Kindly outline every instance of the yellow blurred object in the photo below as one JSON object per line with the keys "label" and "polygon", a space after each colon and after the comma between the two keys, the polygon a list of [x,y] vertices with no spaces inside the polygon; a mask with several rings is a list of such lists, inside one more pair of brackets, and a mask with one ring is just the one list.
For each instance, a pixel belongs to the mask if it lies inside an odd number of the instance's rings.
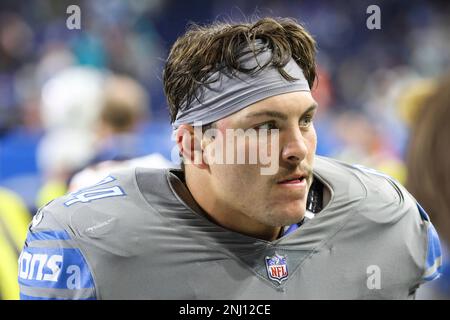
{"label": "yellow blurred object", "polygon": [[388,175],[396,180],[402,184],[402,185],[405,184],[407,175],[406,165],[402,162],[398,160],[390,159],[382,162],[377,165],[377,170]]}
{"label": "yellow blurred object", "polygon": [[437,84],[435,80],[431,79],[427,79],[418,81],[407,87],[403,92],[397,99],[397,104],[399,108],[399,112],[401,117],[408,126],[410,126],[414,123],[417,116],[419,112],[427,98],[431,96],[435,91]]}
{"label": "yellow blurred object", "polygon": [[25,204],[19,196],[13,192],[3,188],[0,188],[0,275],[0,299],[13,300],[19,299],[18,274],[18,256],[22,248],[26,238],[28,224],[31,222],[31,216],[28,211]]}
{"label": "yellow blurred object", "polygon": [[42,188],[39,190],[36,201],[36,206],[39,208],[45,205],[51,201],[57,198],[66,194],[67,190],[67,185],[63,182],[55,180],[51,180],[44,184]]}

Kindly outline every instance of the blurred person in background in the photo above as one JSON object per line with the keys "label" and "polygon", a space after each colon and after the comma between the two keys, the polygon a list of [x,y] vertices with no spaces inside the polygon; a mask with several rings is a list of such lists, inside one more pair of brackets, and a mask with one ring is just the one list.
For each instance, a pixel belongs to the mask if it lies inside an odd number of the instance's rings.
{"label": "blurred person in background", "polygon": [[44,182],[37,195],[37,204],[38,208],[53,199],[66,193],[68,182],[73,173],[87,165],[96,156],[96,130],[101,112],[106,74],[95,68],[83,66],[73,66],[62,70],[46,81],[42,88],[40,110],[41,121],[45,132],[39,143],[37,151],[37,160]]}
{"label": "blurred person in background", "polygon": [[442,240],[443,254],[443,272],[441,278],[434,282],[426,285],[419,291],[418,298],[425,299],[450,299],[450,195],[450,73],[437,79],[422,81],[411,87],[407,93],[402,97],[400,105],[402,113],[411,127],[411,136],[407,156],[407,180],[406,187],[430,215]]}
{"label": "blurred person in background", "polygon": [[[149,97],[142,85],[129,76],[107,73],[84,67],[74,67],[64,71],[53,78],[44,87],[42,113],[47,132],[42,141],[38,156],[49,178],[38,194],[38,207],[43,206],[51,200],[66,193],[68,189],[73,190],[98,182],[112,170],[124,167],[138,165],[149,167],[166,168],[172,164],[157,152],[144,156],[139,148],[139,138],[137,134],[140,125],[145,122],[149,122]],[[145,142],[151,144],[151,140]]]}
{"label": "blurred person in background", "polygon": [[149,103],[149,98],[144,88],[135,80],[128,76],[111,74],[105,80],[102,90],[102,100],[98,119],[94,129],[96,134],[95,145],[96,154],[89,164],[95,164],[102,161],[109,160],[126,160],[135,157],[137,153],[137,141],[136,132],[140,124],[150,120]]}
{"label": "blurred person in background", "polygon": [[[137,131],[140,124],[145,121],[149,121],[148,96],[142,86],[135,80],[126,76],[112,75],[107,78],[104,87],[104,96],[96,129],[96,139],[95,144],[96,154],[86,167],[70,178],[69,191],[74,191],[94,184],[104,178],[112,171],[132,167],[167,168],[174,165],[158,152],[136,158],[139,152],[137,144],[138,140]],[[149,145],[153,141],[147,141]]]}

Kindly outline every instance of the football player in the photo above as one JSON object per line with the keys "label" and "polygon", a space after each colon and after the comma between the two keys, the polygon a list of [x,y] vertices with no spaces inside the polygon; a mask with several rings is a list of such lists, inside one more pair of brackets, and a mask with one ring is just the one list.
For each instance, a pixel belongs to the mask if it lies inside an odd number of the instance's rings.
{"label": "football player", "polygon": [[315,41],[301,25],[290,19],[263,18],[253,23],[232,24],[218,23],[206,27],[194,26],[176,41],[171,50],[164,71],[164,84],[177,144],[183,161],[181,169],[135,169],[112,174],[95,185],[71,193],[41,208],[33,220],[20,260],[19,280],[22,299],[412,299],[420,284],[439,276],[440,258],[439,239],[426,213],[399,183],[376,171],[315,155],[317,141],[313,121],[318,106],[310,93],[315,77]]}

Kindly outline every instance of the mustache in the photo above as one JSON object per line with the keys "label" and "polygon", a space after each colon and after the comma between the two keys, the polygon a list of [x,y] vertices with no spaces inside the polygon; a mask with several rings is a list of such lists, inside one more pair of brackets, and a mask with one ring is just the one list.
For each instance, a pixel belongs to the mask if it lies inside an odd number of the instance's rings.
{"label": "mustache", "polygon": [[306,178],[309,184],[312,182],[313,174],[313,167],[309,165],[305,164],[304,164],[299,165],[288,169],[283,169],[283,172],[281,171],[282,167],[280,167],[280,171],[278,173],[274,178],[274,181],[279,181],[289,176],[300,172],[306,174],[307,176]]}

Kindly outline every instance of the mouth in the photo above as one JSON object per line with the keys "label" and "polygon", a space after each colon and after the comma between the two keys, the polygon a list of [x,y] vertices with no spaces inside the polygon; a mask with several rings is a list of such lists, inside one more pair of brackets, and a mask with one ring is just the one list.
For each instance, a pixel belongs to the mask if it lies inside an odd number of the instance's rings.
{"label": "mouth", "polygon": [[296,175],[292,175],[284,179],[277,182],[277,184],[284,185],[306,185],[307,179],[307,175],[305,174],[294,174]]}

